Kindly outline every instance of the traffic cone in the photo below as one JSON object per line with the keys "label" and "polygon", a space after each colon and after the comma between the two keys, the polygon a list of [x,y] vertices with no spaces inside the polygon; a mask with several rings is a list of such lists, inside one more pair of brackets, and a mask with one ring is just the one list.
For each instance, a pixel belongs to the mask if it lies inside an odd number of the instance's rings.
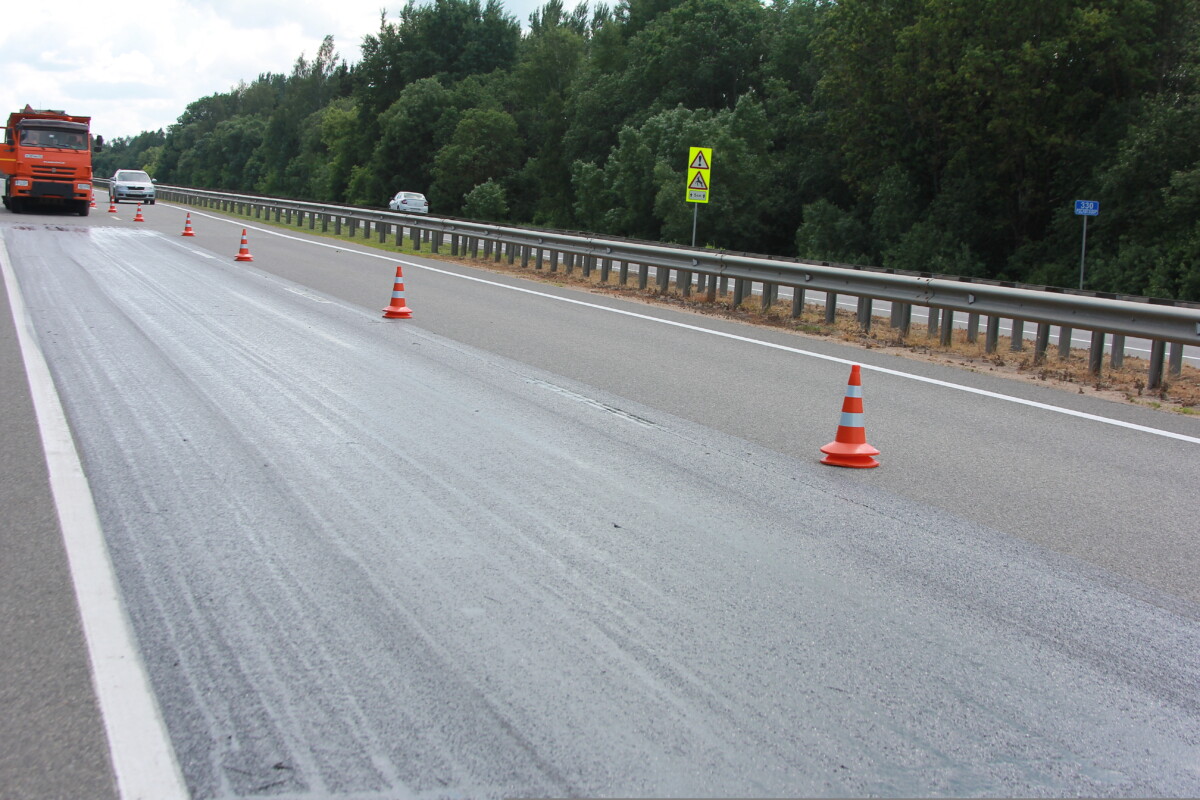
{"label": "traffic cone", "polygon": [[879,466],[879,462],[872,456],[879,455],[879,451],[866,442],[863,410],[860,366],[856,364],[852,368],[843,405],[841,418],[834,441],[820,448],[826,455],[820,463],[837,466],[859,468],[871,468]]}
{"label": "traffic cone", "polygon": [[134,222],[145,222],[144,218],[142,214],[142,208],[140,203],[137,207],[135,216],[133,219]]}
{"label": "traffic cone", "polygon": [[110,206],[108,210],[109,213],[117,213],[117,208],[115,202],[110,199]]}
{"label": "traffic cone", "polygon": [[194,232],[191,226],[190,219],[190,212],[188,212],[186,218],[185,223],[185,227],[180,236],[190,237],[195,236]]}
{"label": "traffic cone", "polygon": [[384,318],[401,319],[412,318],[412,312],[407,306],[405,300],[405,293],[403,280],[402,267],[398,265],[396,269],[396,273],[392,295],[391,305],[383,310],[383,314]]}
{"label": "traffic cone", "polygon": [[97,206],[94,195],[90,197],[89,208],[96,208]]}
{"label": "traffic cone", "polygon": [[241,262],[246,262],[253,261],[253,258],[248,249],[247,233],[247,229],[244,228],[242,232],[240,247],[239,251],[234,260]]}

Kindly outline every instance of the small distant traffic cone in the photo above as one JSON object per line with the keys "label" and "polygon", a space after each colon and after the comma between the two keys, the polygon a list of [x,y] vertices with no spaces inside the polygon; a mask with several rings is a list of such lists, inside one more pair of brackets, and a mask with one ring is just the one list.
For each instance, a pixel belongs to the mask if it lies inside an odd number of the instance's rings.
{"label": "small distant traffic cone", "polygon": [[247,230],[244,228],[242,232],[240,247],[239,251],[234,260],[236,261],[245,262],[253,261],[253,258],[248,249]]}
{"label": "small distant traffic cone", "polygon": [[185,223],[185,227],[180,236],[190,237],[195,236],[195,234],[191,226],[190,219],[190,212],[188,212],[186,218]]}
{"label": "small distant traffic cone", "polygon": [[97,206],[94,195],[90,197],[89,208],[96,208]]}
{"label": "small distant traffic cone", "polygon": [[142,207],[140,203],[137,207],[135,216],[133,219],[134,222],[145,222],[144,218],[142,214]]}
{"label": "small distant traffic cone", "polygon": [[879,462],[873,457],[881,452],[866,443],[863,409],[860,366],[856,364],[852,368],[843,405],[841,418],[834,441],[820,448],[826,455],[820,463],[837,466],[859,468],[871,468],[879,466]]}
{"label": "small distant traffic cone", "polygon": [[109,213],[117,213],[117,209],[116,205],[114,201],[110,199],[110,206],[108,210]]}
{"label": "small distant traffic cone", "polygon": [[391,305],[383,310],[383,314],[384,318],[403,319],[412,318],[412,312],[407,306],[405,300],[405,293],[403,280],[402,267],[398,265],[396,269],[396,273],[392,295]]}

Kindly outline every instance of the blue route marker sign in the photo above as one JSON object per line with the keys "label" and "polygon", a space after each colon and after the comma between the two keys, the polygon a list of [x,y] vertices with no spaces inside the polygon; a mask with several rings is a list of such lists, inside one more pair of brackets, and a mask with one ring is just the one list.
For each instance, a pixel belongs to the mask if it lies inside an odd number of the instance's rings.
{"label": "blue route marker sign", "polygon": [[1076,215],[1091,216],[1097,216],[1100,212],[1100,202],[1091,200],[1076,200],[1074,206],[1074,212]]}

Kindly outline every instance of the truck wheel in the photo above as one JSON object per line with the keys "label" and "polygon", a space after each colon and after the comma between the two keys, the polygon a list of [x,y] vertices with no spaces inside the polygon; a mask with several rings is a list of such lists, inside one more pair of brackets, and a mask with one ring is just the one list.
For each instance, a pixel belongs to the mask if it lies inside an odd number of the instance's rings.
{"label": "truck wheel", "polygon": [[84,201],[80,200],[82,201],[78,201],[77,208],[77,212],[79,216],[85,217],[89,215],[90,210],[90,206],[88,201]]}

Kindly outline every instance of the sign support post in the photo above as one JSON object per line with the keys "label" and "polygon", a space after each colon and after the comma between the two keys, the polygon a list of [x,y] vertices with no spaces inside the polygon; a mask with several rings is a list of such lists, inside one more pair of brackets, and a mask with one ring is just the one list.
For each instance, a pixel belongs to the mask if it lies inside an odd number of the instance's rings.
{"label": "sign support post", "polygon": [[1083,291],[1085,278],[1085,269],[1087,226],[1089,216],[1098,216],[1100,209],[1100,201],[1076,200],[1074,206],[1074,213],[1083,217],[1083,227],[1081,251],[1080,268],[1079,289]]}

